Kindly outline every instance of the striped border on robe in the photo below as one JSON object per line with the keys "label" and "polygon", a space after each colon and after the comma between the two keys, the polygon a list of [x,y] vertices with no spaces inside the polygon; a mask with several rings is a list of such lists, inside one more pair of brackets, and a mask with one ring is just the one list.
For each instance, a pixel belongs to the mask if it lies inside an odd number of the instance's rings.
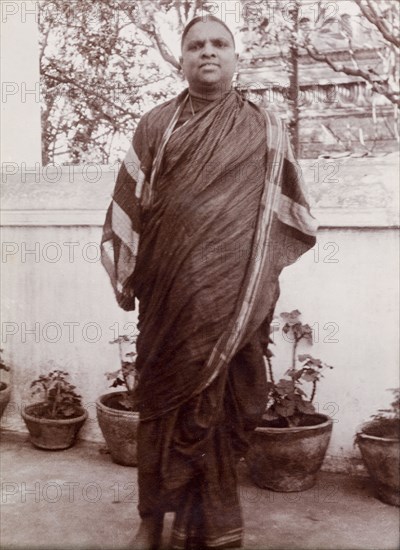
{"label": "striped border on robe", "polygon": [[[315,238],[318,226],[317,221],[311,214],[307,208],[288,196],[282,193],[282,175],[284,162],[287,161],[293,165],[295,161],[292,153],[288,135],[284,131],[283,123],[275,114],[263,111],[266,118],[266,128],[269,160],[266,169],[264,189],[261,200],[255,235],[252,250],[252,260],[241,301],[230,323],[214,347],[204,369],[209,373],[208,378],[201,387],[196,390],[196,394],[201,392],[215,380],[223,368],[228,365],[239,348],[249,323],[251,315],[257,305],[257,297],[259,293],[262,274],[267,267],[272,245],[272,234],[274,222],[276,218],[282,223],[282,228],[287,230],[310,249],[315,243]],[[292,192],[293,196],[303,196],[303,180],[297,171],[298,177],[293,181]],[[261,255],[256,253],[261,251]]]}
{"label": "striped border on robe", "polygon": [[140,160],[132,144],[126,155],[118,174],[113,197],[107,213],[103,229],[103,235],[101,243],[101,261],[108,274],[118,302],[125,309],[134,309],[134,295],[132,287],[126,284],[134,272],[139,244],[141,199],[144,189],[147,185],[145,175],[142,169]]}
{"label": "striped border on robe", "polygon": [[[204,541],[208,549],[214,548],[218,549],[235,547],[233,548],[239,548],[242,542],[243,532],[243,528],[236,528],[224,533],[224,535],[212,537],[206,537]],[[170,548],[174,550],[185,550],[187,547],[188,537],[189,535],[186,531],[173,528],[171,536]]]}
{"label": "striped border on robe", "polygon": [[103,236],[101,244],[101,255],[102,263],[108,274],[115,293],[118,304],[125,309],[133,310],[135,306],[134,285],[129,284],[130,280],[134,273],[139,246],[140,224],[140,210],[150,207],[154,199],[154,187],[161,165],[166,146],[182,111],[189,96],[187,92],[183,100],[178,106],[164,133],[160,146],[153,161],[149,181],[147,181],[144,172],[141,167],[141,162],[133,146],[129,148],[117,177],[113,199],[107,212],[106,219],[103,229]]}

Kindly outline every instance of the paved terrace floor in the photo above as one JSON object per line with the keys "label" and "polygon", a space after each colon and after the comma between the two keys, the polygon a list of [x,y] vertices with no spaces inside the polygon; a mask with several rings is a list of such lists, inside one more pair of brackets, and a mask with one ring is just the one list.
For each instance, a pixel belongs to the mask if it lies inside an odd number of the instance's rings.
{"label": "paved terrace floor", "polygon": [[[3,431],[1,446],[2,501],[0,545],[2,549],[103,550],[122,550],[133,537],[139,522],[137,510],[137,469],[118,466],[112,462],[104,447],[98,444],[81,442],[71,449],[55,452],[38,450],[32,447],[25,435]],[[399,548],[399,509],[385,504],[375,498],[368,478],[321,472],[317,485],[313,489],[298,493],[275,493],[255,487],[248,476],[245,464],[240,464],[239,470],[241,499],[245,524],[245,550],[272,550],[393,550]],[[167,514],[163,548],[167,548],[172,516]]]}

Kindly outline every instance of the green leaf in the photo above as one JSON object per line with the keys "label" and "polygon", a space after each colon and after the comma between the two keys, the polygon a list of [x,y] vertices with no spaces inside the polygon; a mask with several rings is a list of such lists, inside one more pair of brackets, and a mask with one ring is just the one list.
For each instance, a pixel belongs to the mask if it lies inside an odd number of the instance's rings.
{"label": "green leaf", "polygon": [[299,318],[301,314],[299,310],[295,309],[288,313],[289,312],[284,312],[280,314],[281,318],[290,323],[295,322],[295,323],[299,321]]}
{"label": "green leaf", "polygon": [[308,382],[312,382],[320,380],[319,379],[319,373],[313,372],[307,372],[303,374],[303,379]]}
{"label": "green leaf", "polygon": [[275,408],[276,413],[280,416],[287,417],[289,417],[293,415],[295,411],[295,405],[293,401],[287,400],[285,400],[281,403],[276,405]]}
{"label": "green leaf", "polygon": [[299,411],[305,414],[311,414],[315,413],[315,408],[313,404],[308,401],[305,401],[303,400],[297,403],[297,407]]}
{"label": "green leaf", "polygon": [[313,332],[311,327],[307,324],[306,324],[302,326],[303,337],[307,340],[312,344],[313,342]]}
{"label": "green leaf", "polygon": [[285,373],[285,375],[291,376],[291,377],[295,375],[297,372],[297,370],[293,368],[288,369]]}

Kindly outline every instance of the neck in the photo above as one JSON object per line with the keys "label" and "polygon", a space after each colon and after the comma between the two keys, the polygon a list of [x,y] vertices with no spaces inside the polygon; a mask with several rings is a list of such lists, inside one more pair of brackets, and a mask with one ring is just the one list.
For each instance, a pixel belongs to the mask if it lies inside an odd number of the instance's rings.
{"label": "neck", "polygon": [[196,87],[189,86],[189,91],[192,97],[205,100],[212,101],[221,98],[225,94],[231,90],[231,85],[229,84],[228,86],[224,86],[218,85],[218,87],[207,87],[205,86],[200,88]]}

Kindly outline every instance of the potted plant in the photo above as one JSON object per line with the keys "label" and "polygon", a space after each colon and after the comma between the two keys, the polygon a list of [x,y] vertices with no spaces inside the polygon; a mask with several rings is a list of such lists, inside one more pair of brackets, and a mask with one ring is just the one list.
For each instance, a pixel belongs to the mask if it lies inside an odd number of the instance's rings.
{"label": "potted plant", "polygon": [[298,309],[288,313],[282,313],[281,317],[284,321],[283,332],[292,344],[292,365],[280,380],[276,382],[272,367],[272,353],[268,347],[265,351],[268,376],[268,400],[265,414],[254,432],[246,459],[252,479],[258,486],[276,491],[287,492],[306,490],[315,484],[317,474],[322,464],[330,439],[332,428],[332,420],[327,416],[317,412],[313,403],[316,393],[318,383],[323,376],[323,371],[332,367],[308,354],[297,355],[299,342],[313,343],[312,330],[308,324],[302,324]]}
{"label": "potted plant", "polygon": [[[1,418],[8,403],[10,399],[11,391],[11,384],[0,380],[0,418]],[[5,362],[2,357],[3,349],[0,349],[0,370],[3,370],[9,372],[10,368]]]}
{"label": "potted plant", "polygon": [[59,369],[55,369],[47,374],[42,374],[30,384],[32,396],[39,396],[40,401],[27,406],[23,409],[21,413],[30,434],[30,439],[34,446],[42,449],[55,450],[65,449],[73,445],[80,430],[88,415],[82,406],[81,396],[75,392],[75,387],[67,380],[68,372]]}
{"label": "potted plant", "polygon": [[135,389],[137,384],[136,357],[136,351],[124,352],[125,347],[132,349],[135,339],[127,335],[121,335],[110,344],[118,344],[120,361],[120,367],[117,371],[106,373],[107,379],[112,381],[111,387],[116,388],[122,386],[125,390],[110,392],[99,397],[96,402],[97,417],[100,427],[113,461],[124,466],[137,466],[137,430],[139,422],[139,414],[136,407],[135,398]]}
{"label": "potted plant", "polygon": [[377,414],[373,415],[370,421],[366,422],[355,436],[355,440],[360,450],[364,462],[372,481],[379,499],[388,504],[400,506],[400,401],[400,388],[390,390],[394,398],[389,409],[380,409]]}

